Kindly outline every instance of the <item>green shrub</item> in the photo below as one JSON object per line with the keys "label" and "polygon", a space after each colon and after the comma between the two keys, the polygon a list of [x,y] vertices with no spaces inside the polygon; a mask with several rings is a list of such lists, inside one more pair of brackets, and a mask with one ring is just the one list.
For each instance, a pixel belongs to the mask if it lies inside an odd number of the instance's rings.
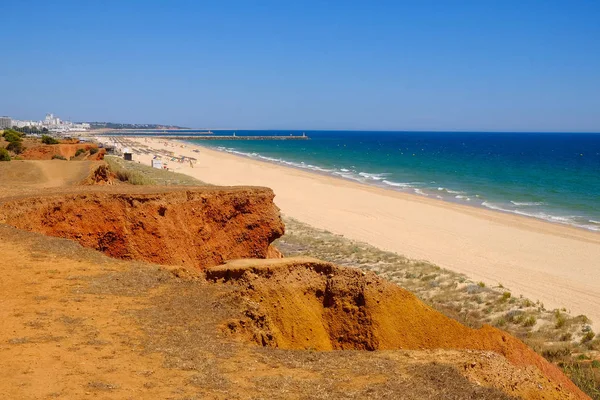
{"label": "green shrub", "polygon": [[84,149],[78,149],[75,153],[75,157],[77,157],[82,154],[86,152],[86,150]]}
{"label": "green shrub", "polygon": [[0,148],[0,161],[10,161],[11,159],[9,152],[4,148]]}
{"label": "green shrub", "polygon": [[563,370],[572,381],[582,390],[591,397],[595,399],[600,398],[600,386],[597,381],[593,370],[591,366],[586,366],[576,363],[563,366]]}
{"label": "green shrub", "polygon": [[22,139],[18,132],[10,131],[6,131],[3,133],[3,137],[4,137],[6,141],[13,143],[14,142],[20,142]]}
{"label": "green shrub", "polygon": [[556,319],[555,328],[558,329],[562,327],[565,326],[566,322],[566,318],[565,315],[561,314],[559,310],[557,310],[556,309],[555,314]]}
{"label": "green shrub", "polygon": [[600,368],[600,360],[593,360],[591,364],[592,366],[592,368]]}
{"label": "green shrub", "polygon": [[24,128],[20,128],[14,129],[17,127],[13,127],[13,129],[7,129],[4,130],[4,133],[8,133],[8,132],[16,134],[20,136],[21,137],[25,137],[26,135],[27,134],[23,131],[21,130]]}
{"label": "green shrub", "polygon": [[6,138],[6,136],[16,136],[20,138],[24,137],[25,135],[24,133],[11,129],[5,129],[2,134],[2,136]]}
{"label": "green shrub", "polygon": [[584,335],[581,341],[583,343],[585,343],[590,341],[595,338],[595,334],[593,331],[589,330]]}
{"label": "green shrub", "polygon": [[526,327],[531,327],[535,325],[537,321],[535,317],[533,316],[531,316],[524,320],[523,326]]}
{"label": "green shrub", "polygon": [[56,154],[52,156],[52,159],[67,160],[64,156],[60,155],[56,155]]}
{"label": "green shrub", "polygon": [[90,155],[94,155],[94,154],[98,153],[99,149],[94,147],[95,148],[91,148],[90,151]]}
{"label": "green shrub", "polygon": [[572,350],[569,345],[561,345],[559,346],[551,346],[542,350],[542,356],[551,362],[563,359],[571,354]]}
{"label": "green shrub", "polygon": [[42,140],[41,138],[42,143],[47,144],[58,144],[59,142],[59,141],[50,136],[46,135],[42,135]]}
{"label": "green shrub", "polygon": [[13,141],[15,142],[10,142],[6,148],[9,151],[11,151],[16,154],[21,154],[24,150],[25,149],[21,141]]}

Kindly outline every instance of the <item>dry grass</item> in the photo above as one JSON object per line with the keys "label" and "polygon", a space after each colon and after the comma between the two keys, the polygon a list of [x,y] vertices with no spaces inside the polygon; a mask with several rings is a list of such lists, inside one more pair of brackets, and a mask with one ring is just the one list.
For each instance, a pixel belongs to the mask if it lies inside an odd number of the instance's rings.
{"label": "dry grass", "polygon": [[600,399],[600,388],[597,383],[600,381],[600,372],[598,368],[594,368],[592,364],[572,363],[564,366],[563,369],[575,384],[593,399]]}
{"label": "dry grass", "polygon": [[120,157],[110,156],[106,156],[105,159],[110,168],[117,176],[119,180],[136,185],[187,186],[192,186],[207,185],[207,184],[187,175],[177,173],[165,170],[158,169],[131,161],[126,161]]}
{"label": "dry grass", "polygon": [[155,185],[156,183],[154,180],[142,172],[136,170],[126,165],[127,161],[122,160],[116,157],[105,157],[105,160],[109,166],[110,170],[114,173],[119,180],[123,182],[127,182],[134,185]]}

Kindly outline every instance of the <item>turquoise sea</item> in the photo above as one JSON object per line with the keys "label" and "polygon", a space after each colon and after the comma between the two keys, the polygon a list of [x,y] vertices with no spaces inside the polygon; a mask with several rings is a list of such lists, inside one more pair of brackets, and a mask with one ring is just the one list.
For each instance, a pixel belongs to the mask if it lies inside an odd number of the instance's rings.
{"label": "turquoise sea", "polygon": [[[408,132],[324,131],[305,131],[311,139],[306,141],[197,141],[200,145],[261,160],[317,172],[367,184],[438,199],[532,217],[600,232],[600,134],[562,133]],[[301,135],[303,131],[236,131],[236,135]],[[215,131],[216,135],[232,134],[234,131]]]}

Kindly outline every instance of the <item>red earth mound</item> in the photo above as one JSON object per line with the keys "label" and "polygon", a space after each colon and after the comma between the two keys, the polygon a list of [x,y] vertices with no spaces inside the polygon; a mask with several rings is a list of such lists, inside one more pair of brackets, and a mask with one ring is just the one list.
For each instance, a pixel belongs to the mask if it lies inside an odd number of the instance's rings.
{"label": "red earth mound", "polygon": [[439,349],[491,350],[502,355],[518,367],[536,367],[545,375],[552,390],[567,390],[580,398],[587,398],[563,373],[520,341],[507,333],[489,326],[475,330],[462,325],[427,306],[409,292],[370,273],[307,258],[275,260],[238,260],[207,270],[207,279],[220,282],[230,282],[241,287],[243,296],[251,300],[246,319],[228,323],[229,330],[243,332],[262,345],[287,349],[348,350]]}
{"label": "red earth mound", "polygon": [[[48,145],[40,144],[34,147],[29,147],[19,156],[25,160],[50,160],[54,156],[61,156],[67,159],[70,159],[75,156],[77,150],[82,149],[87,153],[84,155],[80,155],[77,159],[93,161],[102,160],[105,154],[105,149],[99,149],[96,144],[62,144]],[[100,150],[93,155],[88,152],[94,148]]]}
{"label": "red earth mound", "polygon": [[114,191],[53,195],[8,200],[0,205],[0,222],[22,229],[75,240],[84,246],[96,249],[116,258],[141,260],[168,265],[189,266],[203,268],[221,264],[226,260],[240,258],[267,258],[269,244],[284,233],[284,227],[277,208],[273,202],[274,195],[271,189],[238,187],[219,188],[215,187],[169,189],[149,188]]}

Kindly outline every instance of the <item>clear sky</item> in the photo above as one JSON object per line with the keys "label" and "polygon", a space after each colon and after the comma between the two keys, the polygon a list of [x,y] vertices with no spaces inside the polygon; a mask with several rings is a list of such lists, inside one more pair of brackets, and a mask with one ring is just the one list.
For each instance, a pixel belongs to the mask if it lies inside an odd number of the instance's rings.
{"label": "clear sky", "polygon": [[47,111],[79,121],[98,121],[175,124],[199,128],[438,130],[546,131],[600,131],[600,0],[535,1],[531,0],[415,1],[176,1],[34,1],[2,1],[0,35],[0,113],[21,119],[42,119]]}

